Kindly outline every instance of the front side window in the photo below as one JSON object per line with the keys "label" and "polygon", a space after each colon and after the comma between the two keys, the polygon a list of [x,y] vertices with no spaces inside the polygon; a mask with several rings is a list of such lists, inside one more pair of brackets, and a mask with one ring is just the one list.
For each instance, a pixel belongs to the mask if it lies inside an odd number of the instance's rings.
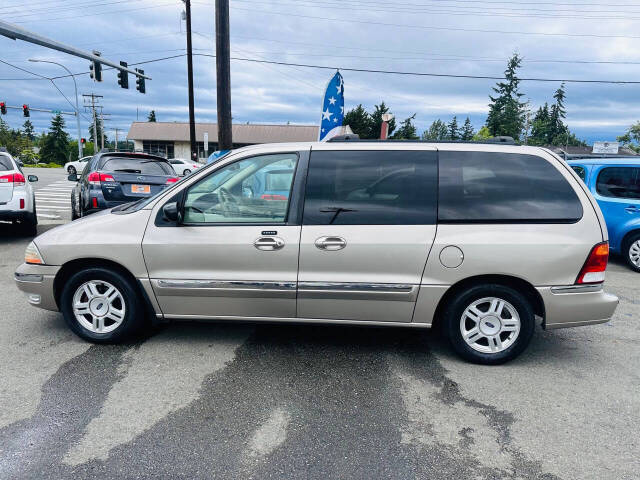
{"label": "front side window", "polygon": [[[269,224],[286,222],[289,202],[293,180],[298,160],[297,154],[288,153],[257,156],[229,164],[219,169],[190,187],[186,194],[184,205],[184,224],[237,223],[254,223]],[[267,181],[269,175],[277,172],[278,178],[275,184]]]}
{"label": "front side window", "polygon": [[572,187],[556,168],[543,158],[533,155],[485,152],[439,151],[439,198],[438,215],[439,221],[456,223],[473,222],[497,223],[502,222],[514,223],[523,222],[573,222],[581,219],[583,211],[580,201]]}
{"label": "front side window", "polygon": [[577,174],[581,179],[584,182],[586,182],[586,171],[584,167],[575,165],[577,166],[571,166],[571,167]]}
{"label": "front side window", "polygon": [[312,153],[306,187],[303,223],[307,225],[395,225],[434,224],[436,217],[437,185],[437,157],[435,151],[321,151]]}
{"label": "front side window", "polygon": [[603,196],[610,197],[634,199],[640,199],[640,167],[608,167],[601,170],[598,176],[596,184],[596,189],[599,194]]}

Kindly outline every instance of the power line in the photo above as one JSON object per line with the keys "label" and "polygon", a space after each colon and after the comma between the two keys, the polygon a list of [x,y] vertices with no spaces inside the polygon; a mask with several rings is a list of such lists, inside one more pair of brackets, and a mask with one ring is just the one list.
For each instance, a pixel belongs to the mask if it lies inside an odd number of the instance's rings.
{"label": "power line", "polygon": [[260,13],[300,18],[304,18],[337,22],[363,24],[380,26],[430,30],[441,31],[449,31],[473,33],[490,33],[519,35],[540,36],[565,37],[586,38],[611,38],[640,39],[640,36],[620,35],[592,34],[579,34],[547,32],[524,32],[482,29],[473,29],[458,27],[443,27],[427,25],[398,24],[394,23],[370,21],[316,16],[311,15],[295,14],[288,12],[277,12],[265,10],[258,10],[232,6],[233,10],[248,11],[254,14]]}
{"label": "power line", "polygon": [[[76,9],[81,8],[103,6],[107,6],[116,4],[137,2],[144,1],[142,0],[118,0],[99,3],[91,2],[85,2],[73,4],[66,4],[59,7],[51,7],[40,9],[31,9],[26,13],[19,13],[16,15],[12,15],[12,19],[35,16],[39,16],[43,13],[70,13]],[[0,9],[7,8],[5,7],[0,7]]]}
{"label": "power line", "polygon": [[106,15],[122,13],[168,7],[169,6],[176,6],[176,3],[164,3],[166,4],[152,5],[128,9],[124,9],[105,11],[83,14],[77,14],[68,16],[56,17],[50,17],[28,20],[17,21],[13,23],[20,24],[42,22],[48,22],[69,19],[77,19],[77,18],[100,15]]}

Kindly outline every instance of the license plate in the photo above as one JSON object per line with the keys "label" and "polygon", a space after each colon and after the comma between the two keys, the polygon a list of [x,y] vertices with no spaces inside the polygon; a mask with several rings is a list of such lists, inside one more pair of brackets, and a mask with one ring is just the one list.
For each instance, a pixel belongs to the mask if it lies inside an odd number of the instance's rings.
{"label": "license plate", "polygon": [[132,193],[139,193],[146,194],[150,193],[150,186],[148,185],[139,185],[133,184],[132,186],[131,184],[131,189]]}

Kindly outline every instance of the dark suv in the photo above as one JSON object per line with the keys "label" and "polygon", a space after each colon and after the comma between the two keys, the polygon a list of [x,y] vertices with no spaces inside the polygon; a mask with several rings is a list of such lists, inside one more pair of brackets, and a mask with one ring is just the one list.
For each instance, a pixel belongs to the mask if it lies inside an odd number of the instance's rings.
{"label": "dark suv", "polygon": [[95,155],[88,163],[81,175],[73,174],[69,175],[68,180],[78,182],[71,195],[72,218],[75,219],[97,211],[115,207],[119,205],[152,196],[168,186],[178,181],[178,177],[168,161],[161,157],[141,153],[119,152],[103,152]]}

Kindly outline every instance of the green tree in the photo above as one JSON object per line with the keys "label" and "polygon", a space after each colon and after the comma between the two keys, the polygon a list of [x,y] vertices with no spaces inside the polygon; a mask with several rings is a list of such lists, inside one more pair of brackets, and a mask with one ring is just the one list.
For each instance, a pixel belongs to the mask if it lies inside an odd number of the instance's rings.
{"label": "green tree", "polygon": [[447,126],[447,139],[450,140],[455,141],[460,139],[460,134],[456,116],[454,116]]}
{"label": "green tree", "polygon": [[525,122],[525,107],[526,103],[520,101],[523,94],[519,92],[519,80],[517,76],[517,70],[521,65],[522,59],[515,52],[508,62],[507,68],[504,73],[505,81],[498,82],[496,86],[493,90],[497,96],[489,96],[491,102],[489,105],[489,111],[486,122],[487,128],[492,136],[510,136],[519,141]]}
{"label": "green tree", "polygon": [[461,136],[461,140],[466,141],[470,141],[473,139],[474,135],[474,130],[469,118],[470,117],[467,117],[462,128],[460,138]]}
{"label": "green tree", "polygon": [[415,126],[412,121],[415,120],[416,114],[412,115],[401,122],[400,127],[396,131],[390,138],[394,139],[418,140],[417,131]]}
{"label": "green tree", "polygon": [[349,125],[353,132],[363,138],[370,138],[369,134],[372,130],[372,120],[371,116],[364,108],[361,103],[355,108],[350,110],[344,115],[343,125]]}
{"label": "green tree", "polygon": [[636,152],[640,153],[640,121],[628,127],[630,128],[621,136],[617,136],[617,141],[622,142],[624,147],[632,150]]}
{"label": "green tree", "polygon": [[[381,129],[383,121],[382,120],[382,116],[385,114],[390,113],[390,109],[385,105],[384,101],[379,105],[374,105],[374,111],[371,115],[372,122],[371,123],[371,129],[367,138],[374,139],[380,138]],[[393,117],[388,123],[388,136],[391,137],[396,127],[396,121]]]}
{"label": "green tree", "polygon": [[446,140],[448,132],[447,126],[444,122],[437,118],[431,125],[428,129],[424,131],[422,135],[422,139],[428,141],[437,141]]}
{"label": "green tree", "polygon": [[534,145],[545,145],[549,143],[550,135],[549,126],[550,128],[550,114],[548,105],[546,102],[543,107],[539,107],[532,122],[532,127],[531,134],[527,142]]}
{"label": "green tree", "polygon": [[486,125],[482,127],[481,127],[479,131],[473,136],[472,140],[475,141],[484,141],[489,139],[493,137],[490,132],[487,126]]}
{"label": "green tree", "polygon": [[35,139],[34,127],[33,126],[29,119],[28,119],[24,122],[23,126],[24,134],[30,142],[33,142]]}
{"label": "green tree", "polygon": [[45,139],[40,151],[40,157],[43,162],[48,163],[56,163],[62,165],[67,161],[67,157],[69,142],[68,134],[64,131],[65,121],[61,114],[57,114],[52,120],[50,130]]}
{"label": "green tree", "polygon": [[551,108],[549,118],[549,139],[551,144],[556,137],[565,135],[567,133],[568,129],[564,123],[564,119],[566,118],[566,110],[564,105],[565,97],[564,83],[563,82],[553,95],[555,102]]}
{"label": "green tree", "polygon": [[151,110],[148,116],[148,122],[156,122],[156,115],[155,110]]}

